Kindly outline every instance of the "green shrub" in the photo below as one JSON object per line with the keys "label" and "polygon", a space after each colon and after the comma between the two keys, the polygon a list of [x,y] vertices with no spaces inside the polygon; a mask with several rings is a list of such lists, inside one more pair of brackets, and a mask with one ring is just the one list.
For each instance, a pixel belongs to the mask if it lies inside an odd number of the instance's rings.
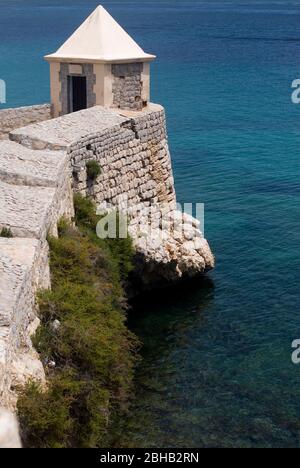
{"label": "green shrub", "polygon": [[[134,250],[132,240],[128,234],[126,238],[119,238],[119,230],[121,215],[117,213],[117,239],[107,239],[106,241],[118,266],[122,281],[126,281],[130,273],[133,269],[133,262]],[[121,223],[126,221],[122,220],[121,219]]]}
{"label": "green shrub", "polygon": [[59,220],[57,225],[58,235],[60,237],[64,235],[69,231],[70,225],[70,221],[64,217]]}
{"label": "green shrub", "polygon": [[0,237],[9,238],[13,238],[13,236],[12,232],[10,228],[4,228],[6,227],[2,228],[1,232],[0,233]]}
{"label": "green shrub", "polygon": [[[118,429],[118,423],[127,411],[131,395],[133,377],[137,356],[138,340],[126,327],[126,316],[122,307],[124,303],[124,293],[119,280],[129,269],[127,265],[130,255],[120,243],[117,249],[113,244],[119,240],[107,241],[98,238],[95,233],[95,227],[99,219],[95,214],[95,207],[91,201],[76,196],[75,201],[77,229],[71,226],[63,219],[59,224],[59,239],[49,237],[52,290],[39,293],[39,304],[41,324],[33,340],[35,346],[44,362],[55,361],[55,367],[46,368],[48,386],[45,392],[39,386],[31,382],[23,390],[18,401],[18,412],[23,440],[25,447],[103,447],[112,445],[114,434]],[[53,320],[61,322],[57,330],[52,328]],[[120,252],[121,259],[117,258]]]}
{"label": "green shrub", "polygon": [[44,392],[40,385],[34,382],[29,382],[20,395],[18,403],[18,410],[22,423],[22,433],[23,443],[28,447],[51,448],[61,448],[66,447],[72,444],[72,432],[74,429],[74,420],[71,416],[71,409],[80,394],[81,387],[81,383],[75,381],[72,371],[65,371],[58,374],[52,379],[48,390]]}
{"label": "green shrub", "polygon": [[94,160],[91,160],[86,163],[87,176],[88,180],[95,181],[100,174],[101,176],[102,171],[100,166],[98,162]]}
{"label": "green shrub", "polygon": [[96,215],[96,208],[92,200],[85,198],[79,194],[74,195],[75,219],[76,224],[84,230],[95,243],[103,248],[109,248],[110,250],[117,269],[119,271],[121,280],[125,283],[133,267],[133,262],[134,250],[132,240],[129,235],[125,238],[119,238],[119,228],[120,214],[116,212],[117,222],[116,221],[117,226],[116,239],[107,239],[103,240],[98,238],[96,234],[96,230],[97,224],[102,217]]}
{"label": "green shrub", "polygon": [[96,228],[97,224],[100,219],[100,216],[97,216],[95,206],[92,200],[88,198],[86,198],[79,194],[74,195],[75,219],[75,224],[80,228],[86,231],[88,229],[96,233]]}

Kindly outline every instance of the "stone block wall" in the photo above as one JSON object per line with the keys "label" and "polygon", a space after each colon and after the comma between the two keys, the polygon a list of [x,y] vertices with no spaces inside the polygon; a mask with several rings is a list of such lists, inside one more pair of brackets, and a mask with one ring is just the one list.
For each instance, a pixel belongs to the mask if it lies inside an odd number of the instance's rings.
{"label": "stone block wall", "polygon": [[16,387],[25,383],[28,378],[44,381],[44,371],[37,354],[33,348],[30,337],[38,324],[35,312],[35,294],[37,289],[50,287],[50,279],[48,261],[48,249],[47,244],[36,239],[17,238],[11,239],[0,238],[0,322],[0,405],[13,410],[16,402]]}
{"label": "stone block wall", "polygon": [[55,234],[57,221],[62,215],[71,216],[73,212],[73,203],[68,155],[62,151],[55,152],[31,150],[11,141],[2,141],[0,145],[0,229],[9,228],[15,237],[34,238],[45,240],[48,232]]}
{"label": "stone block wall", "polygon": [[20,127],[26,126],[30,124],[47,120],[51,118],[51,111],[49,103],[44,105],[38,105],[34,106],[0,110],[0,140],[8,139],[9,133],[14,130]]}
{"label": "stone block wall", "polygon": [[[129,205],[148,204],[152,203],[169,204],[174,207],[176,203],[176,199],[171,161],[168,144],[164,109],[158,105],[151,104],[148,109],[141,112],[112,111],[98,106],[93,108],[16,130],[11,135],[12,140],[30,149],[40,149],[34,153],[46,151],[50,153],[67,151],[73,178],[73,188],[85,195],[91,195],[100,204],[104,202],[119,206],[122,200],[127,201]],[[96,160],[101,168],[101,174],[93,184],[87,179],[86,164],[88,160]]]}
{"label": "stone block wall", "polygon": [[113,83],[112,87],[113,97],[113,106],[122,109],[143,110],[144,104],[142,98],[142,89],[143,85],[142,80],[143,63],[133,63],[129,64],[113,64],[112,69]]}
{"label": "stone block wall", "polygon": [[[74,175],[74,188],[85,195],[91,195],[99,204],[106,203],[122,207],[123,202],[131,206],[135,206],[141,203],[150,205],[152,203],[169,204],[175,208],[176,200],[171,162],[168,146],[164,110],[156,106],[151,112],[144,112],[134,118],[125,120],[121,125],[111,127],[93,135],[89,135],[70,146],[69,150],[71,163]],[[86,162],[92,159],[96,160],[101,168],[101,173],[95,184],[90,184],[85,170]]]}

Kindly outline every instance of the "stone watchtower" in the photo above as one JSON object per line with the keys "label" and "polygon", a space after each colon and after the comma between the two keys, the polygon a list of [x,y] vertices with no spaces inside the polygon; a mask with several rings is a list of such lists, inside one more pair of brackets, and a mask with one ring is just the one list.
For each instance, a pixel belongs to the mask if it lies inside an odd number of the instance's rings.
{"label": "stone watchtower", "polygon": [[102,6],[99,6],[61,47],[56,53],[44,57],[50,64],[51,97],[52,111],[52,116],[56,117],[98,105],[110,108],[139,111],[146,107],[150,100],[150,62],[155,59],[154,55],[146,54],[138,45],[121,27]]}

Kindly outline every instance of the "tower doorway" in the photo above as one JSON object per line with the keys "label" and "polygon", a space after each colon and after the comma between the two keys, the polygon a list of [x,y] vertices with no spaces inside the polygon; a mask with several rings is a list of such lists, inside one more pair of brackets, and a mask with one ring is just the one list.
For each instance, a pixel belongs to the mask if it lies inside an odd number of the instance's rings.
{"label": "tower doorway", "polygon": [[87,81],[86,77],[78,76],[69,76],[69,112],[76,112],[87,108]]}

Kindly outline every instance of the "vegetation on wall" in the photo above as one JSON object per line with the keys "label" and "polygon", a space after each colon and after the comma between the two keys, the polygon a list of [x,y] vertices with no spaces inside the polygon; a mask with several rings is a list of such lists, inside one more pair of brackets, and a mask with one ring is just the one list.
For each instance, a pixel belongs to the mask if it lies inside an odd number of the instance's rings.
{"label": "vegetation on wall", "polygon": [[13,238],[13,235],[11,230],[12,229],[8,228],[5,227],[1,229],[0,233],[0,237],[9,238]]}
{"label": "vegetation on wall", "polygon": [[99,175],[101,175],[102,170],[98,162],[94,160],[91,160],[86,163],[87,178],[92,181],[95,181]]}
{"label": "vegetation on wall", "polygon": [[108,238],[104,240],[98,238],[96,232],[96,226],[101,217],[97,215],[93,202],[88,198],[83,198],[80,194],[76,194],[74,199],[75,207],[75,222],[82,232],[86,233],[92,241],[102,248],[106,249],[108,248],[111,254],[111,259],[120,277],[122,284],[126,283],[129,274],[133,268],[133,259],[134,251],[131,237],[121,238],[119,234],[119,227],[120,215],[116,212],[116,238],[112,239]]}
{"label": "vegetation on wall", "polygon": [[75,199],[76,219],[76,229],[63,219],[59,225],[59,238],[49,238],[52,290],[42,292],[39,296],[39,303],[41,324],[34,338],[34,344],[40,355],[47,373],[47,389],[42,389],[40,385],[30,382],[22,391],[18,401],[18,412],[23,442],[26,447],[103,447],[112,446],[114,435],[120,428],[120,422],[127,411],[132,389],[133,375],[137,357],[138,340],[127,328],[124,308],[125,300],[122,285],[131,268],[132,247],[130,239],[100,240],[94,232],[99,218],[95,213],[95,208],[92,202],[77,195]]}

